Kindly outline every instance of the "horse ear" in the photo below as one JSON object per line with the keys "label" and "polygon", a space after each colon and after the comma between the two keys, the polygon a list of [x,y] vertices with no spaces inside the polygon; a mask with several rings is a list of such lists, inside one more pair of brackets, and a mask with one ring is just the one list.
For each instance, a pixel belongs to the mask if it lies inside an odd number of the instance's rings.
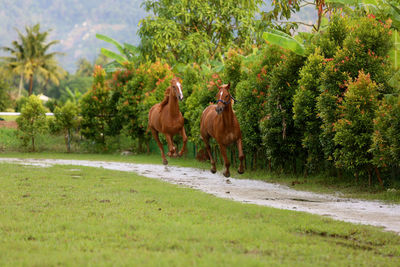
{"label": "horse ear", "polygon": [[230,88],[230,82],[229,82],[226,88],[228,91]]}

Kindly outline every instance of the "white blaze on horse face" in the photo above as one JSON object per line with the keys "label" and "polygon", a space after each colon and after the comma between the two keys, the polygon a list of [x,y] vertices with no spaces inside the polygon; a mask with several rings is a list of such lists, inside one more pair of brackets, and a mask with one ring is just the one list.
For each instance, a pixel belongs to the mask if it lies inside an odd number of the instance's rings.
{"label": "white blaze on horse face", "polygon": [[177,82],[177,86],[179,90],[180,98],[183,99],[183,95],[180,82]]}
{"label": "white blaze on horse face", "polygon": [[223,100],[222,99],[223,92],[221,91],[220,95],[219,100]]}

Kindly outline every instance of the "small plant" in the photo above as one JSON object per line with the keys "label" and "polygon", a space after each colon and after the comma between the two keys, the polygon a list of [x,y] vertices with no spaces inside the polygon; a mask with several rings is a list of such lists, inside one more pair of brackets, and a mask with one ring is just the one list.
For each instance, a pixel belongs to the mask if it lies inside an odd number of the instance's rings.
{"label": "small plant", "polygon": [[46,116],[45,112],[46,112],[41,100],[35,95],[31,95],[28,99],[26,103],[22,108],[20,116],[16,120],[18,125],[18,129],[17,134],[21,141],[23,146],[27,147],[29,144],[30,141],[32,146],[32,151],[35,151],[35,139],[38,135],[46,132],[48,128]]}
{"label": "small plant", "polygon": [[78,116],[78,109],[77,105],[73,103],[68,101],[63,107],[55,107],[54,113],[53,128],[52,126],[53,131],[57,133],[62,132],[64,135],[65,142],[68,153],[71,151],[70,146],[72,137],[71,132],[78,127],[79,123]]}

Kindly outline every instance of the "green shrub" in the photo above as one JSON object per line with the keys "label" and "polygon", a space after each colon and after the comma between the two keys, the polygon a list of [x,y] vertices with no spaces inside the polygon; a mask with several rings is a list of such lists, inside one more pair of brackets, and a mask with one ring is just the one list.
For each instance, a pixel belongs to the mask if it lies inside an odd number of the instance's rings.
{"label": "green shrub", "polygon": [[320,75],[324,68],[324,57],[322,56],[319,48],[317,48],[314,54],[310,55],[300,72],[299,86],[297,89],[293,99],[293,117],[295,126],[301,134],[302,145],[307,154],[306,164],[308,171],[316,171],[319,167],[324,158],[320,141],[321,127],[322,122],[318,115],[316,104],[318,95],[320,94],[320,83],[321,85]]}
{"label": "green shrub", "polygon": [[184,115],[189,125],[188,139],[197,145],[203,145],[203,142],[200,138],[200,125],[201,115],[204,109],[215,101],[215,97],[218,91],[218,85],[222,85],[222,80],[218,74],[214,73],[211,77],[205,75],[203,81],[195,85],[193,89],[193,93],[187,98],[186,103],[186,111]]}
{"label": "green shrub", "polygon": [[77,105],[73,103],[68,101],[64,106],[60,107],[56,107],[54,111],[54,119],[52,125],[53,132],[60,133],[64,135],[65,144],[68,152],[72,151],[70,146],[72,137],[72,132],[78,128],[79,124],[78,113],[79,115],[79,110]]}
{"label": "green shrub", "polygon": [[373,153],[373,164],[384,169],[391,168],[396,168],[400,167],[400,96],[384,99],[380,104],[376,114],[376,118],[374,120],[374,130],[372,140],[371,152]]}
{"label": "green shrub", "polygon": [[235,90],[237,85],[241,80],[241,73],[242,57],[236,50],[230,49],[229,50],[226,55],[227,57],[224,64],[225,68],[224,69],[224,80],[228,81],[230,82],[230,86],[231,94],[235,95],[236,97],[236,90]]}
{"label": "green shrub", "polygon": [[257,162],[256,158],[258,153],[263,153],[261,145],[261,136],[259,124],[261,120],[265,115],[263,112],[263,108],[266,103],[266,96],[268,93],[272,71],[278,63],[282,60],[281,57],[283,54],[282,50],[275,46],[269,46],[269,45],[262,49],[257,60],[248,61],[243,67],[244,71],[241,82],[239,82],[236,88],[236,97],[238,101],[234,106],[239,123],[241,127],[243,146],[244,151],[249,159],[252,159],[252,162]]}
{"label": "green shrub", "polygon": [[344,96],[349,81],[358,77],[359,71],[363,70],[364,74],[369,74],[371,78],[378,86],[378,97],[381,98],[383,94],[391,93],[393,89],[387,84],[390,76],[390,63],[387,54],[390,48],[390,35],[389,24],[382,23],[371,17],[365,17],[350,22],[349,31],[343,42],[343,48],[337,50],[333,58],[325,58],[326,64],[324,71],[321,75],[321,95],[318,97],[317,104],[318,111],[323,123],[321,127],[322,131],[320,137],[326,159],[333,160],[333,154],[336,149],[333,140],[335,134],[333,130],[333,125],[339,118],[339,114],[338,107]]}
{"label": "green shrub", "polygon": [[1,79],[1,76],[0,78],[0,111],[4,111],[11,106],[11,100],[9,95],[8,92],[10,88],[9,84],[4,80]]}
{"label": "green shrub", "polygon": [[301,137],[294,126],[293,115],[293,96],[297,88],[297,83],[299,76],[299,71],[304,63],[304,58],[291,53],[283,56],[282,61],[272,70],[270,86],[267,94],[263,112],[266,114],[260,123],[261,136],[267,157],[271,162],[273,166],[279,167],[283,168],[285,164],[291,164],[294,169],[296,158],[302,153],[301,146]]}
{"label": "green shrub", "polygon": [[338,120],[334,125],[334,130],[335,134],[334,139],[336,149],[334,154],[335,158],[335,162],[338,167],[347,169],[351,171],[358,177],[359,174],[363,176],[370,175],[373,168],[372,163],[372,154],[369,149],[372,143],[372,134],[374,129],[373,122],[378,105],[378,87],[376,83],[371,80],[370,75],[360,72],[359,77],[354,81],[349,82],[348,89],[344,95],[344,98],[338,109],[340,114]]}
{"label": "green shrub", "polygon": [[46,111],[43,105],[41,100],[35,95],[31,95],[27,100],[26,104],[22,108],[20,116],[16,120],[18,127],[17,135],[21,141],[23,146],[26,147],[31,143],[32,147],[32,151],[35,151],[35,140],[37,136],[46,132],[48,128],[47,123],[46,114],[45,116]]}

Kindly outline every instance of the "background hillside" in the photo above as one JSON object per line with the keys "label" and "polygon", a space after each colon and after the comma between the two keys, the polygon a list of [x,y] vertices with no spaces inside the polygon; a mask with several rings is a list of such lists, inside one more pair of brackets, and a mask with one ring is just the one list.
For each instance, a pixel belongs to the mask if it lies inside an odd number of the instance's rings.
{"label": "background hillside", "polygon": [[125,42],[137,44],[139,40],[136,34],[138,23],[146,14],[140,6],[142,0],[87,0],[83,1],[77,0],[0,0],[0,46],[10,46],[11,42],[17,38],[16,28],[23,32],[25,26],[40,23],[42,30],[52,29],[51,35],[49,40],[54,39],[61,40],[60,44],[54,46],[54,49],[65,53],[66,55],[60,59],[62,66],[70,72],[74,71],[77,60],[82,57],[87,58],[92,63],[98,54],[101,47],[108,47],[105,42],[96,39],[95,34],[100,33],[110,36],[121,42]]}

